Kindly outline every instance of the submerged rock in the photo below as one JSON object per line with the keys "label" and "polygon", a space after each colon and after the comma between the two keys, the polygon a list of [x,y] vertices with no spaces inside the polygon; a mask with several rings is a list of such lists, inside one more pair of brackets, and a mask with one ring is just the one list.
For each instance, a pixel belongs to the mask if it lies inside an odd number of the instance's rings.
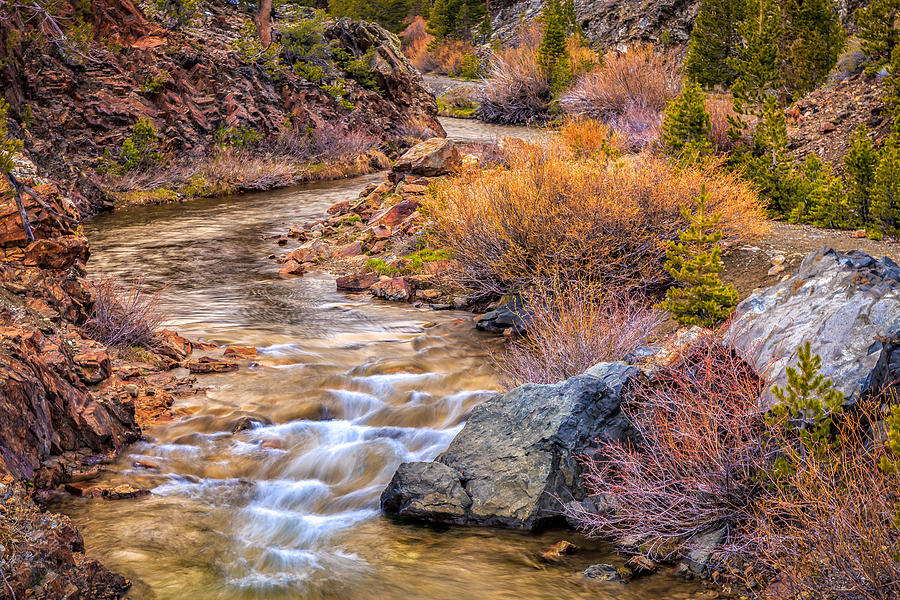
{"label": "submerged rock", "polygon": [[[797,272],[781,283],[753,294],[737,307],[726,337],[742,356],[757,367],[771,385],[785,386],[787,379],[786,369],[796,362],[797,348],[809,340],[813,352],[822,357],[821,373],[833,380],[836,389],[842,392],[850,403],[896,379],[900,371],[900,339],[900,267],[887,257],[877,260],[861,251],[839,252],[832,249],[824,249],[807,255]],[[768,390],[765,401],[771,405],[775,400]]]}
{"label": "submerged rock", "polygon": [[474,409],[465,426],[448,447],[433,463],[406,463],[400,466],[381,498],[382,509],[387,513],[414,520],[536,529],[560,520],[564,501],[585,498],[580,482],[581,466],[576,458],[598,439],[625,439],[629,434],[629,425],[620,410],[622,383],[640,371],[623,363],[600,363],[590,372],[553,385],[526,385],[493,397]]}

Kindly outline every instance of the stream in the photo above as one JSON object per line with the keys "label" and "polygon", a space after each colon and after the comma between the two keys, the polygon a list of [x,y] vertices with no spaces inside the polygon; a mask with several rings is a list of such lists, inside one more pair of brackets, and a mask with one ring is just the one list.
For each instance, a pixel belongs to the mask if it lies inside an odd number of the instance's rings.
{"label": "stream", "polygon": [[[154,427],[111,466],[103,481],[153,488],[151,494],[135,500],[107,501],[62,496],[52,507],[72,517],[84,537],[87,553],[132,580],[131,598],[192,599],[238,598],[371,599],[687,599],[697,587],[663,574],[628,583],[584,583],[579,571],[596,562],[624,563],[608,546],[564,530],[533,534],[478,528],[425,527],[399,523],[379,515],[379,496],[401,461],[434,459],[462,427],[469,411],[497,389],[489,355],[500,347],[498,339],[475,331],[470,313],[426,311],[336,292],[332,275],[314,273],[284,281],[268,255],[279,251],[272,241],[291,224],[319,218],[332,203],[353,197],[382,174],[242,196],[123,210],[102,215],[84,225],[93,249],[88,271],[129,279],[140,275],[153,290],[160,290],[169,325],[188,338],[259,347],[259,359],[236,372],[198,377],[207,392],[175,401],[182,419]],[[460,139],[482,139],[503,134],[473,121],[446,120],[449,134]],[[539,553],[562,538],[578,544],[580,551],[556,564],[541,562]],[[232,434],[233,425],[244,416],[259,420],[259,426]],[[135,460],[158,465],[156,470],[135,468]]]}

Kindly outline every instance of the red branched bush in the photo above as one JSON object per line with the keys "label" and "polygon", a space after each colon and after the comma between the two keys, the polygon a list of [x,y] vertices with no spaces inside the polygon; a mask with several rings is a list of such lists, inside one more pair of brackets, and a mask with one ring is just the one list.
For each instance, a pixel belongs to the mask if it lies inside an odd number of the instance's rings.
{"label": "red branched bush", "polygon": [[524,338],[511,341],[505,351],[494,359],[503,384],[509,389],[527,383],[549,384],[558,382],[579,374],[597,363],[620,360],[637,347],[645,343],[655,328],[664,320],[664,314],[635,298],[618,297],[612,294],[605,296],[585,285],[568,283],[534,291],[528,297],[523,315],[528,318],[528,332]]}
{"label": "red branched bush", "polygon": [[136,279],[129,285],[125,285],[110,276],[91,282],[91,288],[93,304],[90,316],[84,327],[85,334],[91,338],[109,347],[127,347],[136,346],[153,348],[155,344],[155,333],[167,319],[159,307],[160,292],[149,293],[142,279]]}
{"label": "red branched bush", "polygon": [[611,501],[615,509],[597,514],[576,511],[572,515],[588,533],[635,540],[652,555],[664,557],[689,551],[696,537],[714,531],[723,531],[728,547],[739,548],[762,488],[756,474],[760,465],[765,463],[765,422],[758,406],[764,385],[753,366],[743,361],[716,336],[710,336],[691,347],[676,365],[661,369],[651,381],[633,387],[632,398],[623,408],[640,441],[636,443],[609,441],[601,443],[596,451],[584,457],[584,484],[590,494]]}
{"label": "red branched bush", "polygon": [[427,23],[423,17],[418,15],[413,17],[405,29],[399,35],[401,40],[403,53],[413,64],[417,69],[423,72],[430,72],[437,66],[428,51],[428,47],[435,38],[427,32]]}
{"label": "red branched bush", "polygon": [[784,436],[784,430],[773,427],[770,433],[773,443],[777,443],[794,468],[786,476],[770,469],[764,472],[768,492],[757,501],[749,531],[753,559],[761,573],[752,573],[756,581],[771,578],[766,594],[769,599],[820,598],[830,600],[886,600],[900,597],[900,531],[897,525],[900,476],[882,467],[879,462],[884,453],[882,445],[871,440],[876,417],[872,410],[864,408],[841,421],[835,440],[817,446],[817,453],[799,452]]}

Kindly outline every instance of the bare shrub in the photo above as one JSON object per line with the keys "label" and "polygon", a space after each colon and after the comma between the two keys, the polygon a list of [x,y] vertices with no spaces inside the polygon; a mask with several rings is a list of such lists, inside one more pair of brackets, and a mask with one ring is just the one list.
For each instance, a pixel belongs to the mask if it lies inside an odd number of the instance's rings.
{"label": "bare shrub", "polygon": [[399,35],[402,45],[402,50],[404,54],[413,64],[416,68],[422,72],[431,72],[437,65],[433,58],[428,51],[428,47],[435,38],[427,32],[427,23],[423,17],[418,15],[413,17],[405,29]]}
{"label": "bare shrub", "polygon": [[611,51],[606,54],[604,64],[577,79],[571,88],[559,97],[560,106],[566,114],[598,119],[620,130],[627,139],[634,140],[634,147],[641,147],[647,139],[655,139],[649,134],[656,134],[661,120],[661,115],[667,104],[680,91],[681,79],[676,67],[676,62],[647,46],[637,46],[626,52]]}
{"label": "bare shrub", "polygon": [[210,195],[217,195],[233,190],[265,190],[290,185],[297,180],[297,165],[287,157],[244,152],[230,147],[220,149],[207,159],[196,162],[196,169],[188,180],[201,181],[208,191],[216,191]]}
{"label": "bare shrub", "polygon": [[430,124],[420,118],[410,118],[398,127],[398,132],[402,138],[411,142],[415,143],[434,137],[438,137]]}
{"label": "bare shrub", "polygon": [[757,499],[764,488],[756,477],[758,467],[766,462],[764,440],[766,426],[758,406],[765,385],[755,370],[721,342],[718,336],[710,336],[692,347],[677,365],[661,369],[651,383],[638,384],[633,390],[633,398],[622,408],[641,442],[635,444],[617,441],[601,442],[597,449],[583,458],[585,468],[584,483],[590,494],[611,501],[615,510],[595,513],[574,509],[571,515],[587,533],[629,540],[657,558],[689,551],[696,536],[712,531],[723,530],[729,548],[740,548]]}
{"label": "bare shrub", "polygon": [[153,348],[155,344],[155,333],[167,319],[159,307],[160,292],[149,293],[142,279],[136,279],[128,286],[111,277],[104,277],[90,283],[93,303],[90,316],[83,329],[87,336],[111,348],[136,346]]}
{"label": "bare shrub", "polygon": [[741,179],[712,167],[677,169],[649,155],[621,160],[613,169],[604,161],[575,157],[563,144],[550,142],[540,146],[521,143],[506,150],[508,167],[466,172],[434,184],[435,194],[424,201],[433,218],[432,233],[438,246],[450,249],[456,258],[456,282],[475,292],[504,294],[541,286],[555,280],[594,281],[604,289],[626,289],[649,297],[663,290],[671,281],[664,269],[666,242],[675,239],[683,224],[679,206],[692,204],[703,184],[710,194],[711,209],[722,214],[720,224],[727,241],[743,240],[766,231],[768,226],[756,192]]}
{"label": "bare shrub", "polygon": [[664,314],[635,298],[621,298],[611,294],[606,296],[588,286],[576,284],[555,284],[553,288],[536,290],[529,294],[524,311],[528,319],[528,333],[524,338],[511,341],[505,351],[494,359],[503,384],[509,389],[525,383],[555,383],[579,374],[599,362],[620,360],[648,339],[653,331],[664,319]]}
{"label": "bare shrub", "polygon": [[710,137],[714,149],[717,154],[726,154],[730,152],[733,146],[733,142],[728,134],[731,127],[731,123],[730,119],[737,117],[733,107],[733,99],[730,94],[720,94],[718,95],[709,95],[706,99],[706,108],[710,115],[711,121],[711,126]]}
{"label": "bare shrub", "polygon": [[536,27],[529,27],[521,33],[519,47],[503,49],[493,56],[486,81],[475,90],[475,98],[478,104],[475,115],[480,119],[488,122],[508,124],[527,124],[542,123],[548,119],[552,94],[549,82],[537,61],[537,51],[540,41],[540,33]]}
{"label": "bare shrub", "polygon": [[509,146],[502,140],[491,140],[493,141],[473,142],[468,142],[459,144],[460,152],[465,155],[472,155],[478,158],[478,163],[479,167],[484,168],[505,167],[509,165]]}
{"label": "bare shrub", "polygon": [[308,132],[301,132],[294,130],[284,132],[274,139],[267,150],[274,156],[288,156],[304,162],[320,162],[329,163],[353,160],[378,147],[379,140],[367,132],[356,129],[350,129],[340,123],[325,122]]}
{"label": "bare shrub", "polygon": [[872,447],[871,432],[874,419],[867,409],[842,423],[836,441],[817,446],[818,454],[794,452],[780,429],[773,428],[769,434],[785,452],[789,452],[793,470],[786,478],[774,477],[771,469],[765,482],[771,491],[757,501],[752,529],[753,555],[768,576],[776,576],[767,589],[767,596],[772,599],[819,598],[830,600],[886,600],[900,597],[900,530],[897,525],[900,484],[897,474],[888,474],[879,464],[883,449],[879,443]]}

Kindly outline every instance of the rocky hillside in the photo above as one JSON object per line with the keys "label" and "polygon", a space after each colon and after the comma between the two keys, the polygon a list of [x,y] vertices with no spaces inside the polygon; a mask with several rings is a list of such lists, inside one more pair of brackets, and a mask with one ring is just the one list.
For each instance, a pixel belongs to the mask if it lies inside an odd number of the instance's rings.
{"label": "rocky hillside", "polygon": [[[700,5],[699,0],[574,0],[576,14],[589,40],[607,48],[627,46],[639,42],[647,42],[669,46],[682,47],[687,44],[692,26]],[[521,20],[531,20],[539,14],[544,4],[543,0],[502,0],[490,3],[496,35],[501,39],[510,39],[514,34]],[[852,15],[856,8],[866,3],[866,0],[838,0],[838,4],[846,25],[852,29]]]}
{"label": "rocky hillside", "polygon": [[[202,156],[215,141],[215,133],[223,128],[246,128],[266,138],[287,131],[305,132],[327,123],[372,134],[388,146],[401,144],[409,128],[428,129],[442,135],[432,95],[423,86],[420,76],[400,52],[398,38],[377,25],[343,20],[322,23],[317,32],[330,49],[340,49],[345,64],[302,78],[293,67],[295,58],[280,41],[291,25],[309,18],[308,8],[273,14],[273,45],[270,52],[261,47],[250,25],[250,13],[226,2],[204,2],[185,24],[177,28],[152,5],[140,6],[129,0],[95,0],[87,4],[71,0],[56,4],[52,13],[0,5],[0,90],[11,106],[9,116],[24,127],[14,133],[23,138],[35,161],[69,186],[69,192],[91,190],[85,168],[104,165],[104,154],[118,158],[123,142],[139,119],[149,119],[162,136],[167,154],[184,158]],[[345,62],[357,60],[350,74]]]}

